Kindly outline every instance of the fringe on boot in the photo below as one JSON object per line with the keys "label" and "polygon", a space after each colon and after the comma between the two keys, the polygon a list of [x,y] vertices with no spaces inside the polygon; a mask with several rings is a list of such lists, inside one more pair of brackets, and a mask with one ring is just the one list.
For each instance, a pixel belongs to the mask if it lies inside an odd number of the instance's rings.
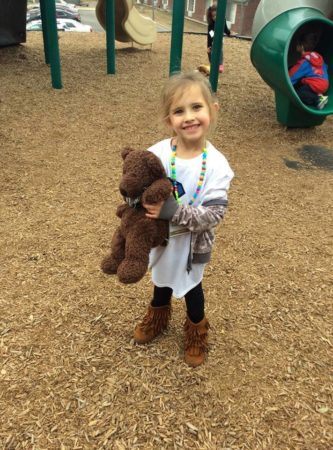
{"label": "fringe on boot", "polygon": [[200,365],[204,362],[206,353],[208,349],[208,330],[210,327],[208,320],[205,318],[197,324],[193,323],[187,316],[184,326],[185,338],[185,361],[188,365],[192,367],[196,367]]}
{"label": "fringe on boot", "polygon": [[168,326],[169,321],[171,316],[171,305],[168,305],[160,307],[152,307],[151,304],[148,308],[148,310],[141,323],[136,326],[134,333],[134,341],[139,344],[143,344],[148,343],[164,331]]}

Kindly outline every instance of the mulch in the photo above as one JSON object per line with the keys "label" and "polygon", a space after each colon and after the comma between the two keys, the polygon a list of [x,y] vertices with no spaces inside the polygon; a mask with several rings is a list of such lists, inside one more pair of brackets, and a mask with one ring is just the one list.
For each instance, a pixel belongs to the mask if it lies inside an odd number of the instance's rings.
{"label": "mulch", "polygon": [[[41,33],[30,33],[24,46],[0,49],[1,178],[0,217],[1,234],[0,353],[0,446],[5,449],[208,449],[327,450],[333,447],[332,401],[332,217],[333,173],[308,161],[303,169],[301,147],[309,145],[332,149],[333,135],[332,116],[317,128],[288,130],[276,122],[273,94],[252,67],[249,58],[250,43],[234,39],[225,39],[225,72],[220,78],[218,93],[221,115],[211,141],[225,154],[236,174],[230,192],[230,206],[224,222],[219,228],[213,258],[204,278],[208,317],[212,326],[208,359],[202,367],[193,370],[183,363],[183,341],[184,301],[175,301],[171,326],[167,333],[147,346],[134,345],[131,332],[151,299],[152,286],[148,275],[137,285],[125,286],[100,272],[99,267],[118,222],[114,211],[121,200],[117,188],[122,165],[119,151],[127,145],[142,149],[167,136],[157,123],[159,93],[168,75],[170,35],[159,35],[153,50],[117,44],[117,76],[106,76],[104,34],[62,34],[60,40],[64,89],[51,89],[49,68],[44,64]],[[186,70],[206,62],[205,36],[185,35],[183,65]]]}

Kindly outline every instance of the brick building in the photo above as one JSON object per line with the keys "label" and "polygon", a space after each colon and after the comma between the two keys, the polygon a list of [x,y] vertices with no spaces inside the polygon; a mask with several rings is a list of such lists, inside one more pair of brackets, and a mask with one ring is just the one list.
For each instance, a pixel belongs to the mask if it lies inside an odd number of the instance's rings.
{"label": "brick building", "polygon": [[234,20],[232,26],[232,30],[237,33],[241,35],[247,36],[251,36],[251,32],[252,28],[253,20],[257,7],[261,0],[249,0],[245,3],[237,4],[237,9]]}
{"label": "brick building", "polygon": [[[226,14],[227,21],[233,32],[243,35],[250,36],[251,32],[252,24],[255,12],[260,0],[228,0]],[[206,9],[217,0],[186,0],[185,5],[185,16],[194,20],[202,22],[206,22]],[[138,0],[138,3],[150,5],[154,4],[157,8],[171,11],[173,6],[173,2],[178,0]]]}

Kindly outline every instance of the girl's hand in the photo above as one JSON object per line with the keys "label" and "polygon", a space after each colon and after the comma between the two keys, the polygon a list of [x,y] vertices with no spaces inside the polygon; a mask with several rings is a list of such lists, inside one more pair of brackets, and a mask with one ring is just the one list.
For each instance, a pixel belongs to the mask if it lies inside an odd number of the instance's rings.
{"label": "girl's hand", "polygon": [[147,218],[156,219],[158,219],[162,208],[164,204],[164,200],[160,202],[155,204],[143,204],[143,206],[146,210],[147,211],[145,215],[146,215]]}

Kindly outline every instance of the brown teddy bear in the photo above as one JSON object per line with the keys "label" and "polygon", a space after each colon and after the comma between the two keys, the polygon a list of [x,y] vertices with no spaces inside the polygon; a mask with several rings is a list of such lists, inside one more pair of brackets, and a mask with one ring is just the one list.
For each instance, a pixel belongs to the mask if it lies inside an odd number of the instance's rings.
{"label": "brown teddy bear", "polygon": [[122,178],[119,187],[120,191],[126,203],[118,206],[116,214],[121,220],[121,224],[115,232],[111,244],[111,253],[103,259],[101,266],[103,272],[109,274],[117,274],[120,282],[128,284],[138,282],[146,273],[149,261],[149,255],[151,248],[161,245],[166,245],[168,237],[168,221],[159,219],[151,219],[146,217],[146,211],[141,204],[145,203],[152,204],[167,200],[171,193],[172,186],[166,175],[163,165],[157,156],[146,150],[134,150],[126,147],[121,154],[124,161]]}

